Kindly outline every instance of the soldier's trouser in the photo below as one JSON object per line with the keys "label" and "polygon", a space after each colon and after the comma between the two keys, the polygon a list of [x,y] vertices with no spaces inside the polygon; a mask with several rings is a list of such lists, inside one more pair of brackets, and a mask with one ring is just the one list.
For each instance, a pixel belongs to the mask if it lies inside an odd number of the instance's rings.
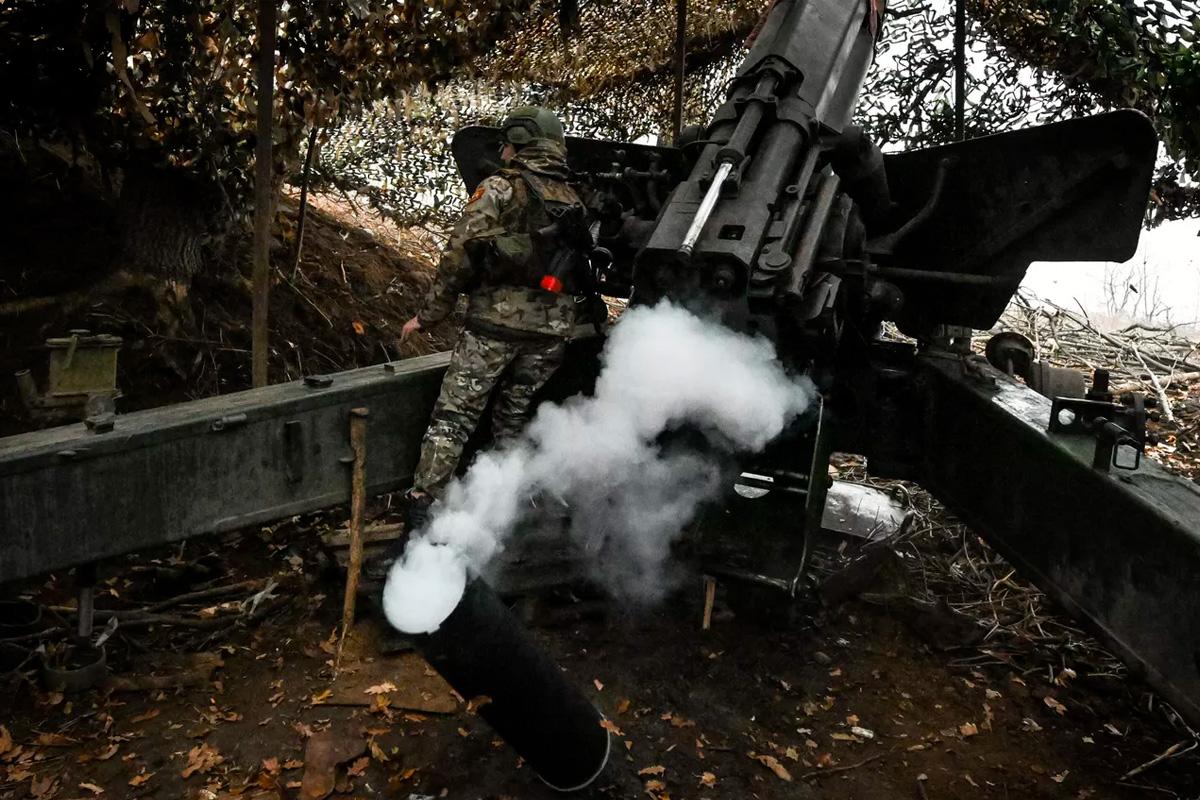
{"label": "soldier's trouser", "polygon": [[565,341],[555,339],[520,341],[504,340],[464,330],[453,353],[421,447],[420,460],[414,475],[414,487],[438,497],[454,475],[466,443],[477,427],[493,389],[497,389],[493,410],[493,437],[498,441],[518,434],[527,421],[534,394],[542,387],[562,362],[566,347]]}

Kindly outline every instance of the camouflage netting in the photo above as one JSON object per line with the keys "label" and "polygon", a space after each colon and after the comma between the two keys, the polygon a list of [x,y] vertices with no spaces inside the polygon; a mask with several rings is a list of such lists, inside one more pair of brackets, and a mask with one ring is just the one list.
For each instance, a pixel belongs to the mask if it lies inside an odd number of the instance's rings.
{"label": "camouflage netting", "polygon": [[[472,77],[461,77],[445,83],[435,92],[421,86],[390,103],[380,104],[336,128],[320,150],[323,169],[340,184],[366,194],[379,209],[406,222],[448,222],[462,202],[462,189],[447,146],[455,130],[463,125],[495,123],[509,107],[526,102],[555,108],[571,134],[626,141],[669,132],[673,100],[675,5],[671,0],[640,3],[596,2],[581,7],[578,27],[566,40],[561,34],[556,4],[544,4],[537,21],[511,34],[472,67]],[[684,108],[684,122],[704,122],[723,98],[726,82],[745,53],[742,43],[765,9],[762,0],[724,2],[691,2],[688,19],[688,72]]]}
{"label": "camouflage netting", "polygon": [[[365,193],[377,207],[401,221],[446,223],[461,203],[462,190],[447,148],[454,131],[461,125],[494,122],[511,104],[538,103],[558,109],[572,134],[622,140],[668,133],[673,96],[674,0],[600,1],[581,4],[577,31],[563,40],[557,3],[544,3],[460,77],[448,81],[435,93],[425,90],[407,92],[394,102],[378,105],[334,128],[322,151],[323,168],[339,185]],[[1186,180],[1186,156],[1196,148],[1177,132],[1189,124],[1173,106],[1147,103],[1148,92],[1166,93],[1159,84],[1183,87],[1197,69],[1166,78],[1153,74],[1156,62],[1125,70],[1125,95],[1094,78],[1102,67],[1063,79],[1062,74],[1113,54],[1116,49],[1088,31],[1099,8],[1116,2],[1058,3],[1062,10],[1020,14],[1021,3],[974,0],[968,31],[970,75],[966,124],[967,136],[979,136],[1026,125],[1048,122],[1133,103],[1154,116],[1174,158],[1164,161],[1158,184],[1163,197],[1157,219],[1192,214],[1196,197],[1178,185]],[[953,140],[952,4],[948,1],[892,0],[879,53],[859,106],[859,119],[885,147],[927,146]],[[720,3],[690,2],[685,122],[704,122],[720,102],[726,83],[746,53],[743,43],[768,4],[761,0]],[[1073,42],[1072,56],[1051,59],[1051,44],[1021,50],[1017,41],[1033,19],[1043,37]],[[1154,27],[1155,14],[1142,14],[1145,29],[1139,35],[1168,49],[1181,40],[1175,26]],[[1181,10],[1191,0],[1174,0]]]}

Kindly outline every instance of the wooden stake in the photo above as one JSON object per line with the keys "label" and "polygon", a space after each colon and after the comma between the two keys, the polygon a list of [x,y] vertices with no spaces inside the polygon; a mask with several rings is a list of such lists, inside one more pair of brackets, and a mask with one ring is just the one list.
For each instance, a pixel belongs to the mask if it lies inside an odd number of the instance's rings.
{"label": "wooden stake", "polygon": [[341,630],[335,662],[335,671],[339,668],[344,644],[348,633],[353,625],[357,594],[363,559],[363,524],[366,500],[366,428],[369,411],[365,406],[350,410],[350,440],[353,456],[351,483],[351,498],[349,528],[349,556],[347,568],[347,578],[344,598]]}
{"label": "wooden stake", "polygon": [[702,630],[708,631],[711,626],[711,620],[715,599],[715,595],[717,583],[711,576],[704,576],[705,597],[702,624]]}

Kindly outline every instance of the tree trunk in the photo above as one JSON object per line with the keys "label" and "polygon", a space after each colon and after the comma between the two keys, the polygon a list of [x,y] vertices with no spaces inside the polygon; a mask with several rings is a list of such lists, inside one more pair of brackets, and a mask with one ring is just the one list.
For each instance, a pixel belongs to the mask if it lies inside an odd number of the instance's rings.
{"label": "tree trunk", "polygon": [[193,277],[213,264],[215,246],[231,221],[218,189],[177,171],[132,166],[125,171],[117,206],[120,243],[114,268],[144,282],[151,290],[157,305],[157,318],[167,333],[176,334],[189,327],[194,318],[188,296]]}
{"label": "tree trunk", "polygon": [[204,268],[208,246],[223,222],[220,198],[216,191],[183,174],[160,169],[130,168],[125,172],[118,205],[121,244],[116,268],[163,279],[165,283],[178,285],[185,294],[193,276]]}

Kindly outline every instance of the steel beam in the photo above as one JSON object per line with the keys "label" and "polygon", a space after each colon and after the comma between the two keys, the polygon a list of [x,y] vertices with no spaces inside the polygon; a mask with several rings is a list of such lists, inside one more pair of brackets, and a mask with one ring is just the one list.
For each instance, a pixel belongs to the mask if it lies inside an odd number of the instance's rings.
{"label": "steel beam", "polygon": [[1136,471],[1093,469],[1094,438],[1051,433],[1047,429],[1052,402],[982,362],[957,358],[924,357],[918,360],[917,383],[922,419],[913,421],[920,434],[921,483],[1002,553],[1016,568],[1073,616],[1086,624],[1119,656],[1193,722],[1200,719],[1200,486],[1170,474],[1147,458]]}
{"label": "steel beam", "polygon": [[208,533],[225,531],[347,502],[350,488],[349,414],[352,407],[370,408],[367,473],[368,493],[379,493],[407,485],[417,460],[419,445],[450,354],[444,353],[119,416],[112,432],[90,433],[83,423],[0,439],[0,583]]}

